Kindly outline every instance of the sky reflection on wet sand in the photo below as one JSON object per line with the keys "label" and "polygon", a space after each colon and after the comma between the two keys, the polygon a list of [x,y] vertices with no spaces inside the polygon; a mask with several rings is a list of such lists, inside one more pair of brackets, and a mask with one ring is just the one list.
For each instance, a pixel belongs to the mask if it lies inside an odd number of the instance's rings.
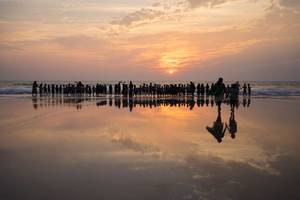
{"label": "sky reflection on wet sand", "polygon": [[[105,106],[97,107],[96,102],[82,103],[82,108],[77,110],[75,106],[50,105],[33,108],[31,99],[0,100],[0,163],[1,182],[0,199],[176,199],[298,199],[300,165],[298,140],[300,101],[296,99],[252,99],[250,107],[241,107],[234,112],[238,127],[236,136],[233,140],[227,132],[221,144],[204,128],[213,124],[217,117],[217,107],[194,107],[193,111],[186,107],[172,107],[162,106],[150,109],[137,107],[130,113],[128,109]],[[228,123],[230,112],[229,106],[222,104],[222,122]]]}

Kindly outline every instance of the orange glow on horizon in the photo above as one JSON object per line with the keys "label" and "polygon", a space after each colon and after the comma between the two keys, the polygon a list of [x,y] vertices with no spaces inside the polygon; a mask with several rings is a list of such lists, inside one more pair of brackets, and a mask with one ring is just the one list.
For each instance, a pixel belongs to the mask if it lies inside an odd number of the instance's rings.
{"label": "orange glow on horizon", "polygon": [[190,50],[185,48],[183,49],[177,48],[176,50],[164,52],[160,55],[159,61],[159,65],[161,69],[165,69],[168,74],[171,75],[175,73],[178,70],[185,67],[186,63],[191,61],[193,58],[193,52]]}

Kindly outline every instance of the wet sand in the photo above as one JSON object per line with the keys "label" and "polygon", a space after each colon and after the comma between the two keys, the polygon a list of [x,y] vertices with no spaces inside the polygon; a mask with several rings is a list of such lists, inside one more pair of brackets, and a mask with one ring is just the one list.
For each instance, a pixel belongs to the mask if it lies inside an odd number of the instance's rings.
{"label": "wet sand", "polygon": [[[79,102],[64,102],[60,99],[48,98],[33,100],[27,97],[19,98],[8,97],[0,99],[0,199],[151,199],[300,199],[300,145],[299,124],[300,114],[300,98],[283,98],[279,99],[263,98],[253,98],[249,107],[241,105],[235,111],[235,119],[237,123],[237,132],[233,140],[227,130],[220,144],[215,137],[207,131],[206,127],[213,125],[217,117],[217,107],[195,105],[192,110],[189,106],[167,106],[151,107],[135,106],[131,113],[128,107],[104,105],[99,99]],[[229,123],[230,113],[230,106],[222,104],[221,119],[224,124]]]}

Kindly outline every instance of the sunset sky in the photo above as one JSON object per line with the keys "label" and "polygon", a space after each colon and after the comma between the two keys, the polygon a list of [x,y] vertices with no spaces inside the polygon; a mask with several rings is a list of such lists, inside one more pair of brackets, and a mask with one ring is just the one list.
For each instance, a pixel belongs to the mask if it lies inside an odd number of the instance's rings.
{"label": "sunset sky", "polygon": [[213,80],[220,76],[228,80],[300,80],[300,0],[294,0],[0,0],[0,80],[131,80],[159,80],[163,79],[180,80]]}

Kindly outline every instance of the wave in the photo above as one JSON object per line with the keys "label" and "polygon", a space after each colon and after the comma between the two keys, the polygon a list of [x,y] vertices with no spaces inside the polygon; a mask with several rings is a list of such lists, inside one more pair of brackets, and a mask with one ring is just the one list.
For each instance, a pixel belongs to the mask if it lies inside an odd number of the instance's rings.
{"label": "wave", "polygon": [[300,96],[300,88],[292,88],[294,89],[288,88],[290,89],[284,88],[270,88],[256,89],[254,88],[252,92],[252,95],[255,96],[274,96],[278,97],[283,96]]}
{"label": "wave", "polygon": [[26,88],[24,87],[15,87],[11,88],[0,88],[0,96],[1,94],[10,95],[25,94],[31,94],[31,87]]}

